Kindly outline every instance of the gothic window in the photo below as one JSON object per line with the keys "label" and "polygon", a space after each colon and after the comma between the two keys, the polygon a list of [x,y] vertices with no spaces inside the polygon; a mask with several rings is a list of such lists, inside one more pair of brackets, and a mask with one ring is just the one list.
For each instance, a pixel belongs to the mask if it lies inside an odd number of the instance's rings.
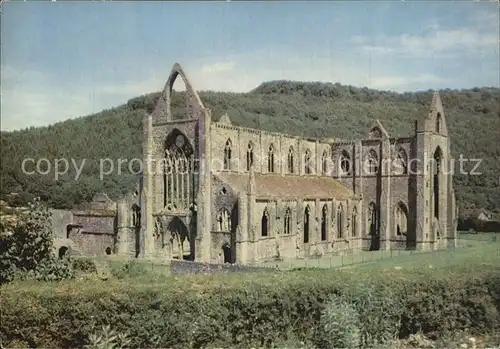
{"label": "gothic window", "polygon": [[303,238],[303,242],[304,244],[309,243],[309,238],[310,218],[310,209],[309,205],[307,205],[304,212],[304,221]]}
{"label": "gothic window", "polygon": [[272,145],[269,146],[268,155],[268,172],[273,173],[274,171],[274,146]]}
{"label": "gothic window", "polygon": [[400,148],[397,153],[396,164],[396,174],[407,174],[408,172],[408,160],[406,152],[403,148]]}
{"label": "gothic window", "polygon": [[294,173],[294,151],[293,147],[291,147],[289,148],[288,157],[288,171],[290,174]]}
{"label": "gothic window", "polygon": [[341,175],[345,175],[349,173],[351,169],[351,162],[350,157],[347,151],[343,150],[340,159],[340,163]]}
{"label": "gothic window", "polygon": [[439,133],[440,133],[441,114],[439,113],[437,113],[436,120],[436,126],[435,124],[436,132]]}
{"label": "gothic window", "polygon": [[373,175],[377,174],[378,172],[378,165],[379,161],[377,153],[372,149],[371,149],[368,154],[367,163],[367,170],[368,174]]}
{"label": "gothic window", "polygon": [[284,231],[283,229],[284,234],[290,234],[291,232],[291,227],[292,213],[290,208],[287,208],[285,213],[284,220]]}
{"label": "gothic window", "polygon": [[354,207],[352,213],[352,236],[355,237],[357,236],[357,209],[358,208]]}
{"label": "gothic window", "polygon": [[190,173],[193,170],[190,167],[194,150],[186,136],[179,129],[174,129],[168,135],[165,141],[165,156],[159,164],[163,167],[156,169],[163,172],[163,188],[159,189],[163,191],[163,206],[168,209],[183,208],[188,205],[192,187],[185,184],[191,179]]}
{"label": "gothic window", "polygon": [[269,234],[270,227],[269,224],[270,224],[269,219],[269,214],[267,209],[268,208],[264,209],[263,214],[261,220],[261,236],[263,237],[267,237]]}
{"label": "gothic window", "polygon": [[132,226],[136,228],[140,227],[141,225],[141,216],[140,207],[136,204],[135,203],[132,207]]}
{"label": "gothic window", "polygon": [[405,236],[407,232],[407,213],[406,206],[402,203],[400,202],[396,207],[395,221],[396,225],[396,235],[399,236]]}
{"label": "gothic window", "polygon": [[326,241],[327,239],[327,217],[328,209],[326,203],[323,207],[322,211],[321,222],[321,241]]}
{"label": "gothic window", "polygon": [[338,236],[339,238],[343,238],[344,234],[344,212],[343,207],[340,203],[337,210],[337,228]]}
{"label": "gothic window", "polygon": [[377,213],[376,204],[373,202],[371,202],[368,207],[367,218],[367,225],[368,231],[370,235],[377,235],[377,228],[378,230],[377,223]]}
{"label": "gothic window", "polygon": [[230,217],[229,212],[225,209],[223,209],[219,214],[217,218],[218,226],[218,230],[226,232],[226,231],[230,231]]}
{"label": "gothic window", "polygon": [[231,141],[229,138],[226,142],[224,150],[224,168],[225,170],[229,170],[231,167],[231,145],[232,147]]}
{"label": "gothic window", "polygon": [[439,219],[439,184],[440,186],[439,179],[439,175],[442,171],[442,152],[440,147],[437,147],[437,148],[434,154],[434,179],[433,183],[434,201],[434,216]]}
{"label": "gothic window", "polygon": [[311,163],[310,165],[311,159],[311,153],[309,149],[307,149],[305,153],[304,163],[305,167],[305,174],[311,174]]}
{"label": "gothic window", "polygon": [[328,152],[326,150],[323,152],[322,159],[322,170],[323,174],[327,174],[328,172]]}
{"label": "gothic window", "polygon": [[248,145],[247,151],[246,164],[247,171],[250,171],[250,169],[253,164],[253,145],[251,141]]}

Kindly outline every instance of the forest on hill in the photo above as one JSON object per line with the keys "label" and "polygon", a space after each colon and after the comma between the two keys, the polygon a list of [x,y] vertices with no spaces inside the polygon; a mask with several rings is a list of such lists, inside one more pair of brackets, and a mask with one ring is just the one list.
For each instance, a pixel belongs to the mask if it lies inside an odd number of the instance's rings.
{"label": "forest on hill", "polygon": [[[91,200],[95,192],[105,192],[113,199],[117,199],[135,186],[139,176],[129,172],[125,162],[122,173],[116,171],[100,180],[99,175],[99,159],[125,159],[142,158],[142,116],[145,111],[151,112],[159,96],[158,92],[134,98],[123,105],[88,116],[68,120],[48,126],[1,133],[1,169],[0,198],[12,205],[22,205],[36,195],[54,208],[70,208],[80,206]],[[206,107],[211,109],[214,120],[218,120],[225,112],[229,115],[233,123],[237,125],[310,137],[331,137],[349,139],[363,138],[374,119],[379,119],[392,137],[412,135],[415,119],[428,113],[433,91],[406,93],[399,93],[327,83],[310,82],[273,81],[264,83],[249,93],[199,92],[200,96]],[[482,159],[479,168],[481,175],[457,174],[454,179],[458,202],[463,216],[475,209],[484,209],[500,214],[500,88],[474,88],[466,90],[440,90],[452,146],[452,155],[457,160],[461,154],[465,159]],[[21,169],[22,160],[28,158],[38,159],[46,158],[52,161],[59,158],[74,159],[67,173],[55,179],[53,165],[46,175],[31,175],[23,173]],[[174,94],[173,107],[178,113],[181,109],[182,92]],[[79,179],[75,180],[76,171],[74,165],[80,166],[85,159]]]}

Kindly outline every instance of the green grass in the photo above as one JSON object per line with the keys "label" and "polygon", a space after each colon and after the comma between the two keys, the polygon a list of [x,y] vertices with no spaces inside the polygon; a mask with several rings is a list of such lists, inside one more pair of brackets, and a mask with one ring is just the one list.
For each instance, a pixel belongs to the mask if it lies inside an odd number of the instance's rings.
{"label": "green grass", "polygon": [[365,267],[372,268],[382,267],[383,268],[401,266],[407,268],[413,266],[421,268],[422,266],[437,268],[463,264],[463,261],[473,262],[496,263],[500,264],[500,233],[487,233],[469,234],[465,232],[460,232],[457,243],[458,248],[451,248],[433,251],[386,250],[376,251],[368,251],[349,253],[342,255],[325,256],[320,258],[312,259],[292,260],[266,263],[270,266],[276,266],[281,269],[306,268],[314,267],[317,268],[337,268],[341,267],[354,268],[361,268]]}

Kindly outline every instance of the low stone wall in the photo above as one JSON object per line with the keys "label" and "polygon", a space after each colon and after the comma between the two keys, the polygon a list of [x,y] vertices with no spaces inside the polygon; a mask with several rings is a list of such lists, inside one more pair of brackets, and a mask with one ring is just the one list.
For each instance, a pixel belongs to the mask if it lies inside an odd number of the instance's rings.
{"label": "low stone wall", "polygon": [[224,264],[206,263],[189,261],[173,260],[170,262],[171,268],[171,273],[175,275],[190,274],[212,274],[221,273],[244,272],[259,272],[272,270],[275,268],[267,267],[247,266],[243,265],[233,264]]}

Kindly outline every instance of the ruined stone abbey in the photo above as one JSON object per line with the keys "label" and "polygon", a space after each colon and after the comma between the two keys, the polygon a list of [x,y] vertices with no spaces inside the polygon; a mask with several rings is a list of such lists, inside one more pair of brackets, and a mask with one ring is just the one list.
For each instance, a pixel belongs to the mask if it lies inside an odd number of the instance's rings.
{"label": "ruined stone abbey", "polygon": [[[428,114],[415,121],[414,134],[404,137],[394,137],[377,121],[367,130],[365,139],[346,141],[338,139],[309,139],[233,125],[228,115],[220,115],[214,123],[211,113],[204,105],[180,66],[175,64],[153,113],[144,117],[144,170],[136,191],[114,204],[115,210],[108,208],[108,253],[141,258],[181,259],[238,263],[255,263],[379,249],[436,249],[455,245],[457,216],[451,171],[446,170],[451,156],[445,117],[438,92],[434,94]],[[176,78],[183,78],[186,88],[186,113],[182,119],[174,118],[171,106],[172,87]],[[69,228],[67,238],[84,235],[88,219]],[[104,253],[104,248],[99,247],[97,254]],[[91,252],[92,248],[80,247]]]}

